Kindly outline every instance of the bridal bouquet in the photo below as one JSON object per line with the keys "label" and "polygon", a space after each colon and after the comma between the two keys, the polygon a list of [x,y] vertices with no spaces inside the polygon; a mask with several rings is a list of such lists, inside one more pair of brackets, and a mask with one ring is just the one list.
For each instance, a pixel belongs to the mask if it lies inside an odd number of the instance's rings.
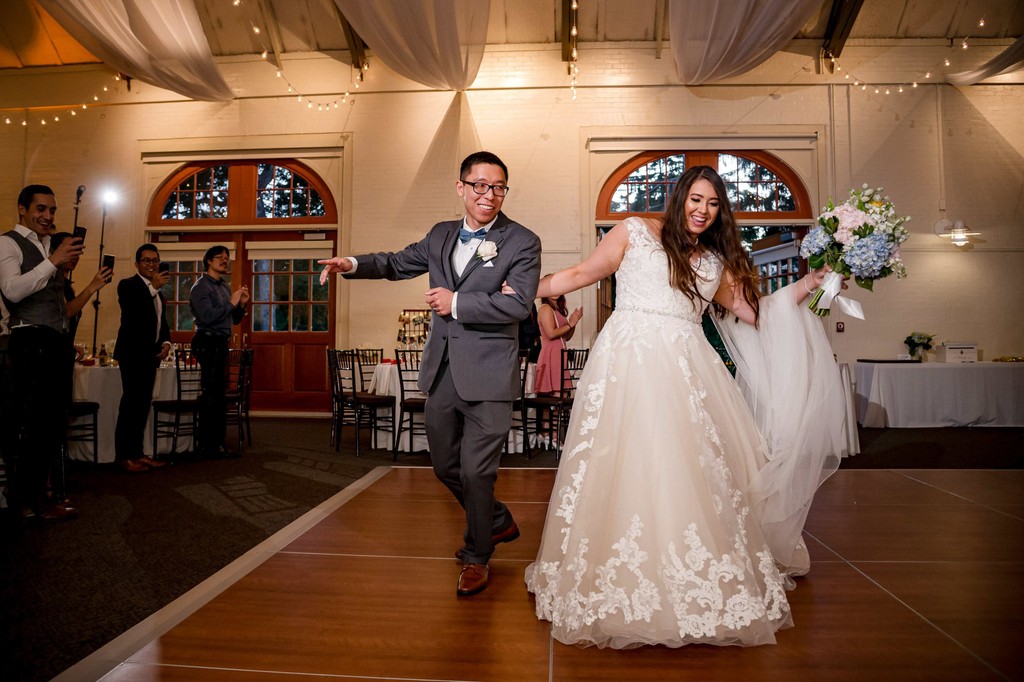
{"label": "bridal bouquet", "polygon": [[899,280],[906,276],[906,269],[901,259],[899,246],[910,235],[903,225],[911,218],[896,215],[895,208],[881,187],[872,189],[865,184],[859,189],[851,189],[849,199],[837,206],[830,200],[818,219],[819,224],[808,233],[801,244],[800,255],[808,259],[809,268],[818,269],[828,264],[832,269],[809,304],[810,309],[820,316],[828,315],[834,299],[847,314],[863,319],[863,314],[857,302],[839,298],[843,278],[852,276],[858,285],[870,291],[875,280],[895,274]]}

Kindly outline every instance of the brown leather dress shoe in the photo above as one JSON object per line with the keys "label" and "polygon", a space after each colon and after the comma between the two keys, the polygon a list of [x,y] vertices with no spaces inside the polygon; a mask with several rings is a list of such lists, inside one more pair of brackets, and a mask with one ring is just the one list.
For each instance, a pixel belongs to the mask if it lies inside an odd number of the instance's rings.
{"label": "brown leather dress shoe", "polygon": [[149,456],[144,455],[135,461],[140,463],[149,468],[156,469],[165,468],[169,462],[157,460]]}
{"label": "brown leather dress shoe", "polygon": [[[519,538],[521,534],[517,525],[514,520],[510,526],[504,530],[492,535],[492,541],[494,545],[511,542]],[[464,561],[464,549],[459,548],[455,553],[455,558]]]}
{"label": "brown leather dress shoe", "polygon": [[141,473],[149,471],[149,468],[139,460],[121,460],[118,465],[122,471],[129,473]]}
{"label": "brown leather dress shoe", "polygon": [[470,596],[478,593],[482,591],[487,587],[489,574],[488,566],[484,564],[465,563],[463,567],[458,580],[457,589],[458,596]]}
{"label": "brown leather dress shoe", "polygon": [[492,535],[492,540],[495,545],[514,541],[520,537],[520,531],[514,520],[509,527],[504,530]]}
{"label": "brown leather dress shoe", "polygon": [[78,518],[79,512],[72,506],[65,504],[56,504],[43,509],[37,514],[37,518],[44,523],[53,523],[61,521],[70,520]]}

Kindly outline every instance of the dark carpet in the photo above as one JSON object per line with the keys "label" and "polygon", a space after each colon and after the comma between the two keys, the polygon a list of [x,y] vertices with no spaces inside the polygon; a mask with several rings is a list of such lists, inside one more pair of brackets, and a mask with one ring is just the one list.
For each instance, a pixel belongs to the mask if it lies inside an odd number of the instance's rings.
{"label": "dark carpet", "polygon": [[[4,515],[0,544],[0,678],[7,680],[48,680],[165,606],[291,522],[375,468],[391,464],[390,452],[363,449],[361,457],[355,458],[350,429],[339,453],[328,447],[329,424],[326,420],[260,419],[254,422],[254,443],[240,459],[180,462],[163,470],[135,475],[122,473],[109,465],[76,464],[70,471],[70,492],[82,518],[53,526],[26,526]],[[843,461],[843,468],[1024,468],[1024,429],[865,429],[860,432],[863,453]],[[504,455],[503,467],[552,467],[556,463],[552,452],[541,452],[531,460],[520,454]],[[398,464],[429,466],[427,453],[401,454]]]}

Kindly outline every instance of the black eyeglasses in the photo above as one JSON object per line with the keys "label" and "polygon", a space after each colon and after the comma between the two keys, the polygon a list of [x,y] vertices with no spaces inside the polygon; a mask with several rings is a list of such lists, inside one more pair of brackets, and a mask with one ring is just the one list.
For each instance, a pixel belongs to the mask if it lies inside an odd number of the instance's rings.
{"label": "black eyeglasses", "polygon": [[142,258],[138,261],[141,263],[147,265],[159,264],[161,262],[159,258]]}
{"label": "black eyeglasses", "polygon": [[471,186],[474,192],[480,195],[484,195],[490,190],[494,192],[495,196],[502,197],[506,196],[509,190],[509,187],[505,185],[493,185],[481,182],[470,183],[470,182],[462,181],[464,185]]}

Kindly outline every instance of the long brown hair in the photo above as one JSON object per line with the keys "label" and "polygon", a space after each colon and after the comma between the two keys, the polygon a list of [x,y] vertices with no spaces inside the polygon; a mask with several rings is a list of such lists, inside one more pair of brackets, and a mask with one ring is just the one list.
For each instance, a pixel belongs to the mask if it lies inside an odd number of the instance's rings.
{"label": "long brown hair", "polygon": [[[753,307],[756,317],[759,311],[758,277],[740,240],[738,231],[723,181],[717,171],[708,166],[695,166],[686,170],[677,183],[669,199],[664,218],[661,241],[668,259],[670,284],[681,291],[692,301],[702,297],[697,288],[696,274],[690,260],[702,249],[712,252],[721,260],[741,288],[744,299]],[[719,202],[719,210],[715,221],[694,240],[693,235],[686,230],[685,203],[693,184],[700,179],[708,180],[714,188]],[[718,316],[724,318],[725,310],[716,305]]]}

